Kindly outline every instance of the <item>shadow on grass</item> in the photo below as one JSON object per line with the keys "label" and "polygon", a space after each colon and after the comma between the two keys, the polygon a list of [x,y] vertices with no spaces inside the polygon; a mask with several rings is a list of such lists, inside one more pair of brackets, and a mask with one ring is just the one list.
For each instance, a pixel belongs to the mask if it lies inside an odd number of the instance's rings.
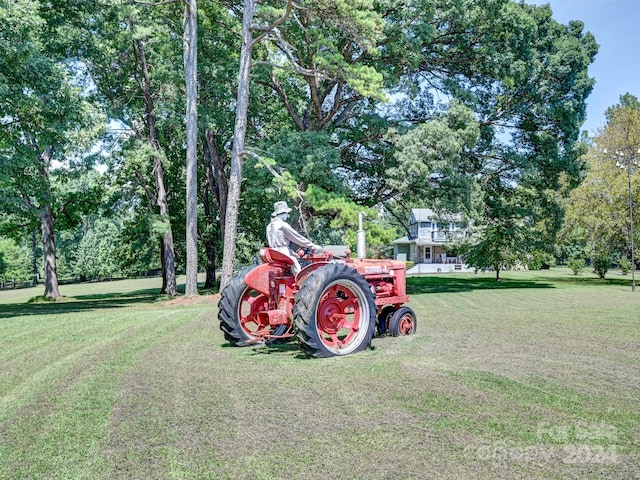
{"label": "shadow on grass", "polygon": [[303,355],[306,359],[306,355],[304,355],[296,341],[289,341],[287,342],[281,342],[271,343],[267,345],[263,345],[259,347],[254,347],[253,350],[252,355],[271,355],[275,354],[296,355]]}
{"label": "shadow on grass", "polygon": [[547,277],[541,276],[538,280],[566,284],[574,284],[578,286],[626,286],[630,287],[632,279],[630,275],[626,276],[620,276],[616,278],[607,277],[603,279],[598,278],[594,276],[589,277],[583,276],[568,275],[566,276],[561,276]]}
{"label": "shadow on grass", "polygon": [[631,287],[631,276],[609,276],[603,280],[593,275],[552,274],[545,274],[541,272],[531,272],[527,278],[509,277],[515,272],[505,272],[500,281],[496,281],[494,276],[427,275],[418,277],[408,277],[407,282],[407,290],[409,294],[436,293],[452,293],[477,290],[489,290],[554,288],[558,286],[595,287],[614,286]]}
{"label": "shadow on grass", "polygon": [[296,358],[306,359],[311,358],[303,352],[302,352],[298,344],[294,339],[286,342],[277,342],[265,344],[248,345],[244,347],[237,347],[229,342],[222,344],[222,348],[246,348],[251,349],[250,355],[284,355],[289,356],[293,355]]}
{"label": "shadow on grass", "polygon": [[58,301],[45,301],[32,303],[6,304],[0,305],[0,318],[8,318],[17,316],[38,315],[52,315],[103,309],[123,308],[135,305],[152,304],[167,297],[158,293],[157,288],[120,293],[114,293],[83,295],[71,297],[65,297]]}
{"label": "shadow on grass", "polygon": [[407,279],[407,293],[412,294],[435,293],[452,293],[479,290],[495,290],[512,289],[535,288],[554,288],[553,283],[556,279],[540,279],[532,280],[504,278],[499,281],[492,277],[465,277],[437,275],[426,275],[421,277],[411,277]]}

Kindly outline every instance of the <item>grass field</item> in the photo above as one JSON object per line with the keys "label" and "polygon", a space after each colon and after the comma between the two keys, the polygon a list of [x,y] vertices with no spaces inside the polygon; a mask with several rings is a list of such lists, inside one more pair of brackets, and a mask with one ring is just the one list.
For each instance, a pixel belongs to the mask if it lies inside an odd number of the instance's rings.
{"label": "grass field", "polygon": [[640,292],[630,292],[630,278],[613,274],[604,282],[587,273],[575,278],[567,269],[538,272],[505,272],[503,282],[493,282],[491,274],[426,276],[410,279],[411,304],[418,316],[418,334],[403,338],[375,338],[371,350],[342,358],[312,360],[302,357],[295,343],[275,347],[231,348],[224,340],[217,321],[214,301],[168,303],[158,294],[159,279],[61,286],[65,302],[27,304],[28,299],[42,294],[41,289],[0,292],[0,479],[496,479],[640,478]]}

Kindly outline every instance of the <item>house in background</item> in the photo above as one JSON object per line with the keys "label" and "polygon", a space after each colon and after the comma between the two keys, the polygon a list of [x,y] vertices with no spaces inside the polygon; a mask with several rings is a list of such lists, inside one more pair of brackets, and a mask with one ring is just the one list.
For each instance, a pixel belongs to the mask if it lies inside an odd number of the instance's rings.
{"label": "house in background", "polygon": [[410,274],[423,273],[432,273],[456,271],[471,271],[456,254],[446,249],[446,245],[466,235],[466,230],[462,226],[460,217],[444,223],[432,209],[412,209],[408,224],[409,235],[392,241],[394,249],[394,258],[398,260],[415,262],[415,266],[406,272]]}

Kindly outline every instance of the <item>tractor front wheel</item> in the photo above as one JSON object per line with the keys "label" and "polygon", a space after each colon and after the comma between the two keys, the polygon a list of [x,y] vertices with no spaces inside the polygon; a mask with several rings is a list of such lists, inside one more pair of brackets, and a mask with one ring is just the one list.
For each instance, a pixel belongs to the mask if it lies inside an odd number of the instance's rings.
{"label": "tractor front wheel", "polygon": [[301,347],[308,355],[316,357],[328,357],[345,355],[363,350],[370,346],[374,332],[376,320],[376,310],[374,298],[370,285],[356,270],[343,264],[330,264],[309,274],[296,296],[293,313],[297,331],[297,337]]}
{"label": "tractor front wheel", "polygon": [[389,329],[393,337],[410,335],[415,333],[417,325],[415,313],[410,307],[401,307],[394,312],[389,321]]}

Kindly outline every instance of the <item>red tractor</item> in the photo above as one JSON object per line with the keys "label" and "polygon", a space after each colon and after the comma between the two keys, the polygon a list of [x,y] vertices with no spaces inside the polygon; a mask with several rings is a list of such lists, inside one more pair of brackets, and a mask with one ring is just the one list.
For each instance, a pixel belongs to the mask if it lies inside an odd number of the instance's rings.
{"label": "red tractor", "polygon": [[409,300],[406,290],[406,268],[404,262],[392,260],[376,260],[350,257],[350,252],[346,249],[342,258],[335,257],[330,248],[316,252],[307,249],[301,256],[303,267],[296,276],[292,271],[293,261],[288,256],[269,248],[260,249],[259,256],[263,263],[240,270],[223,291],[219,303],[220,328],[231,345],[242,346],[272,342],[296,336],[303,351],[314,357],[326,357],[344,355],[360,351],[369,347],[375,332],[396,336],[413,334],[416,328],[416,317],[412,309],[403,305]]}

